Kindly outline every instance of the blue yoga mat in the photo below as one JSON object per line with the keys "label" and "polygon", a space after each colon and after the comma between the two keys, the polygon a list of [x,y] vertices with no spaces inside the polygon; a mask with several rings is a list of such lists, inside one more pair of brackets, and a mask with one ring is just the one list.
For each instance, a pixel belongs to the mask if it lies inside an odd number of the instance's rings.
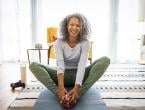
{"label": "blue yoga mat", "polygon": [[[68,110],[108,110],[105,103],[102,99],[99,93],[95,87],[90,88],[84,95],[83,95],[75,106],[76,107],[74,107],[71,109]],[[46,89],[42,91],[34,106],[33,106],[32,110],[67,110],[63,108],[59,103],[58,98],[47,89]]]}

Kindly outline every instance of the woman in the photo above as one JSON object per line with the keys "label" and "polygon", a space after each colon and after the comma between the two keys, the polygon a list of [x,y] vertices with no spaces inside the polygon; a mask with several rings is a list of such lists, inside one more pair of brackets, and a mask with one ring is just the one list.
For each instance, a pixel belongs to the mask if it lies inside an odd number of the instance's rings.
{"label": "woman", "polygon": [[[50,90],[55,94],[58,96],[60,102],[63,106],[65,108],[70,108],[74,106],[81,96],[82,95],[101,77],[107,68],[110,63],[110,62],[109,58],[105,57],[103,57],[95,61],[90,65],[87,68],[86,65],[88,54],[89,46],[89,42],[87,39],[89,35],[90,31],[87,19],[82,15],[77,13],[74,14],[66,16],[62,22],[61,23],[60,32],[62,37],[56,40],[55,45],[56,57],[57,65],[57,69],[53,69],[49,67],[46,67],[40,64],[34,63],[30,64],[30,68],[32,72],[40,82],[41,82]],[[71,87],[71,90],[67,90],[68,87]]]}

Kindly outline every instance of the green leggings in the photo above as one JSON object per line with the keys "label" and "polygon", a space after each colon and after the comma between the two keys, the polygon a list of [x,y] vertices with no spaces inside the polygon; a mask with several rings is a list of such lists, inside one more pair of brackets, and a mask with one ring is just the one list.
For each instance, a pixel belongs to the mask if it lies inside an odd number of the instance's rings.
{"label": "green leggings", "polygon": [[[83,81],[81,88],[81,92],[84,93],[101,77],[109,65],[110,63],[110,59],[106,57],[103,57],[95,61],[87,67],[85,69],[85,73]],[[51,91],[55,94],[57,89],[57,70],[53,68],[47,67],[49,66],[44,66],[44,65],[33,62],[34,63],[31,63],[30,67],[29,67],[32,72],[37,79],[45,86]],[[73,87],[75,83],[77,69],[67,69],[69,70],[65,70],[64,77],[64,83],[65,87]]]}

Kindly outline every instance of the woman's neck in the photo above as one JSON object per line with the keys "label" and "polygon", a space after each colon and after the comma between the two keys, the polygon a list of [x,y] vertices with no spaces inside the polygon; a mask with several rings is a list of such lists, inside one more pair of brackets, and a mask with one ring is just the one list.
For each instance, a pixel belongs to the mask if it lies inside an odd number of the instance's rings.
{"label": "woman's neck", "polygon": [[70,45],[69,46],[73,48],[74,47],[78,44],[78,40],[76,39],[70,39],[66,42]]}
{"label": "woman's neck", "polygon": [[78,39],[76,38],[69,37],[68,41],[73,43],[78,42]]}

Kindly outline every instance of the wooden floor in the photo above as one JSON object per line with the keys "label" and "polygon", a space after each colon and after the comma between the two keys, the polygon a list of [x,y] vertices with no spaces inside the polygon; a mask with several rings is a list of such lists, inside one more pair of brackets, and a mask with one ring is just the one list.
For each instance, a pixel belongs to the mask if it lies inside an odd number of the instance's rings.
{"label": "wooden floor", "polygon": [[20,92],[21,88],[18,88],[14,91],[11,90],[10,83],[13,83],[18,81],[19,79],[20,81],[20,64],[18,63],[3,63],[5,64],[1,64],[0,67],[0,110],[7,110],[7,108],[10,104],[15,98],[19,92]]}

